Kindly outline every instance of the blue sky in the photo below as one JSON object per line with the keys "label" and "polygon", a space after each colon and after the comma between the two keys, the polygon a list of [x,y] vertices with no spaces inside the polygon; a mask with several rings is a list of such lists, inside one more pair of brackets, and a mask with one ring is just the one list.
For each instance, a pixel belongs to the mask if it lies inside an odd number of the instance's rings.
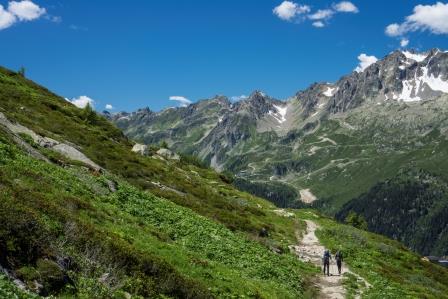
{"label": "blue sky", "polygon": [[[173,96],[182,97],[195,101],[221,94],[229,96],[247,95],[258,89],[283,100],[316,81],[334,81],[353,70],[358,64],[358,56],[362,53],[380,58],[400,46],[400,40],[409,40],[407,47],[423,50],[434,47],[448,49],[447,27],[430,16],[433,11],[445,11],[445,6],[435,7],[437,1],[415,1],[405,0],[383,1],[351,1],[356,11],[338,11],[338,1],[292,1],[276,14],[273,10],[284,2],[271,0],[159,1],[130,0],[124,1],[88,0],[64,1],[33,0],[34,7],[19,0],[12,7],[10,1],[0,0],[0,65],[13,69],[25,66],[29,78],[70,99],[86,96],[94,100],[96,109],[103,110],[108,103],[115,108],[111,111],[132,110],[147,106],[154,110],[180,104],[168,99]],[[425,5],[433,10],[413,11],[416,5]],[[329,11],[331,16],[323,19],[324,14],[316,15],[319,9]],[[387,26],[392,25],[385,34]]]}

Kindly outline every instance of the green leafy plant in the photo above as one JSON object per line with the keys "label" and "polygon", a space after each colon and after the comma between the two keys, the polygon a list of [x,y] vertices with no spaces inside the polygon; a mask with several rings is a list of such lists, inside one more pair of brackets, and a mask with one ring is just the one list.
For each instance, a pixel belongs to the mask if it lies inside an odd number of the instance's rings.
{"label": "green leafy plant", "polygon": [[368,226],[366,221],[362,215],[358,215],[356,212],[352,211],[351,210],[345,219],[345,223],[346,223],[360,229],[367,230]]}

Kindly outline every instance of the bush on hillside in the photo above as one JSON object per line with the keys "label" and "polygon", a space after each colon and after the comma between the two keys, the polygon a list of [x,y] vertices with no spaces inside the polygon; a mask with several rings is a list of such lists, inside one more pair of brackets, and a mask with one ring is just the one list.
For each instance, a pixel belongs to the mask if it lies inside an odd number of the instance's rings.
{"label": "bush on hillside", "polygon": [[367,230],[368,228],[367,222],[366,222],[365,218],[361,215],[360,215],[353,211],[350,211],[346,218],[345,219],[345,223],[346,223],[352,226],[360,229]]}

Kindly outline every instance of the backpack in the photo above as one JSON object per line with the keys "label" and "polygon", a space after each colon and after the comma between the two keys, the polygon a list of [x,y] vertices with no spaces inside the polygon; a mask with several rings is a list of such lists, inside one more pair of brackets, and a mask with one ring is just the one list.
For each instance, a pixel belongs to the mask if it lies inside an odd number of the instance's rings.
{"label": "backpack", "polygon": [[330,258],[330,254],[328,250],[327,249],[324,253],[323,259],[325,263],[328,263]]}
{"label": "backpack", "polygon": [[343,257],[341,252],[339,251],[338,251],[335,256],[336,261],[342,261],[342,259]]}

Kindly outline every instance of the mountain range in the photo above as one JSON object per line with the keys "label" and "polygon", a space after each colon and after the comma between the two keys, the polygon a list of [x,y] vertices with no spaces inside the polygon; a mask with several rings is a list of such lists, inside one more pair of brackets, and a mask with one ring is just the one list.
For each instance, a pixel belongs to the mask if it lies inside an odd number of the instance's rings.
{"label": "mountain range", "polygon": [[438,48],[423,52],[407,51],[394,51],[366,68],[342,77],[335,83],[315,83],[286,100],[277,100],[258,90],[242,101],[233,102],[223,95],[199,101],[186,107],[170,108],[155,113],[146,107],[131,113],[123,112],[105,115],[129,137],[143,144],[159,144],[165,141],[171,150],[197,157],[216,170],[235,174],[234,186],[270,200],[281,207],[314,207],[343,221],[351,210],[364,216],[370,229],[401,241],[411,248],[423,254],[444,255],[448,254],[448,110],[448,53]]}
{"label": "mountain range", "polygon": [[[139,144],[125,136],[116,126],[87,106],[82,109],[25,77],[23,73],[0,68],[0,298],[313,298],[322,298],[337,291],[338,297],[359,298],[448,298],[448,270],[413,252],[397,241],[361,229],[359,214],[367,214],[365,200],[381,205],[383,192],[394,192],[388,197],[387,216],[403,217],[402,208],[410,209],[415,218],[422,214],[421,204],[434,215],[436,205],[443,209],[445,182],[443,178],[422,170],[413,173],[402,171],[400,177],[377,184],[367,195],[351,201],[336,216],[347,218],[347,224],[341,224],[313,209],[281,209],[268,201],[237,189],[254,186],[250,179],[233,178],[228,172],[217,172],[193,156],[174,153],[172,141],[148,145]],[[182,121],[198,106],[209,110],[200,115],[211,126],[214,112],[226,109],[239,115],[216,121],[223,126],[228,120],[240,125],[247,119],[256,123],[265,117],[265,129],[270,122],[287,123],[289,115],[284,102],[271,99],[258,92],[250,100],[230,104],[222,98],[202,102],[184,109],[174,109],[164,112],[184,113]],[[320,254],[326,247],[334,254],[338,249],[344,252],[345,275],[328,277],[329,283],[321,277]],[[273,149],[285,149],[278,158],[287,157],[287,133],[281,136],[283,145],[275,144],[277,133],[257,133],[257,127],[246,127],[246,131],[230,128],[229,140],[238,144],[243,140],[251,140],[257,134],[271,134]],[[263,183],[255,190],[280,193],[287,184],[276,182],[282,177],[279,172],[272,181],[273,186]],[[429,218],[428,226],[434,234],[445,218]],[[402,199],[402,193],[411,198],[409,206],[394,204],[395,199]],[[140,110],[140,120],[149,121],[155,115],[147,110]],[[332,150],[333,142],[316,140],[318,145]],[[327,138],[340,143],[344,140],[325,131]],[[332,127],[323,120],[313,130]],[[412,201],[412,193],[419,194],[420,201]],[[309,187],[309,198],[319,190]],[[306,256],[315,260],[313,264],[300,250],[309,250]],[[444,249],[428,243],[430,250]],[[382,232],[400,232],[399,227]],[[413,218],[406,221],[410,227],[413,222]],[[313,127],[309,127],[306,132],[312,134]],[[371,217],[380,225],[380,218]]]}

